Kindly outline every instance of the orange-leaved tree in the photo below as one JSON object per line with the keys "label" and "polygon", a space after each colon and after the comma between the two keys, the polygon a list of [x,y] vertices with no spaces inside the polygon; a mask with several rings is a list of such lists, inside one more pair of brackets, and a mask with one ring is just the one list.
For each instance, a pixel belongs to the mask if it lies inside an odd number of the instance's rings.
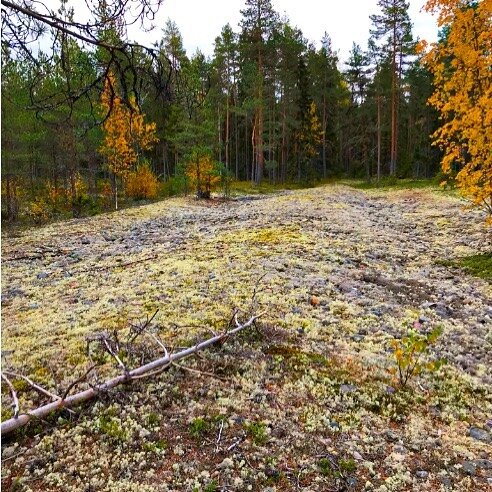
{"label": "orange-leaved tree", "polygon": [[438,14],[438,24],[442,31],[441,39],[427,50],[427,44],[421,43],[421,49],[424,53],[424,62],[434,77],[435,91],[428,102],[440,112],[442,125],[433,135],[434,143],[443,150],[442,169],[445,174],[455,177],[457,185],[465,197],[469,198],[475,206],[483,207],[488,213],[488,220],[492,225],[492,0],[428,0],[425,6],[426,10]]}
{"label": "orange-leaved tree", "polygon": [[186,175],[190,181],[191,186],[196,189],[197,198],[210,198],[211,192],[217,186],[220,181],[220,175],[217,171],[217,166],[208,151],[196,147],[191,153],[186,164]]}
{"label": "orange-leaved tree", "polygon": [[133,96],[129,98],[130,107],[124,104],[118,93],[116,81],[114,75],[110,73],[106,79],[101,97],[101,107],[107,117],[103,124],[104,140],[98,151],[105,157],[108,169],[114,174],[114,190],[115,208],[118,209],[117,188],[117,178],[124,180],[137,165],[142,151],[151,149],[158,141],[155,123],[145,123],[144,116],[140,111]]}

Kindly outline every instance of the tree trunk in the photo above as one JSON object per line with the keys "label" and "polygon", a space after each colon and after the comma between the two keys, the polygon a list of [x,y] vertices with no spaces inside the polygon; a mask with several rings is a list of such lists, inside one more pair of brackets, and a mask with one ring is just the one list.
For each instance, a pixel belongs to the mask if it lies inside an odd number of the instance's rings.
{"label": "tree trunk", "polygon": [[392,53],[392,67],[391,100],[391,140],[390,163],[390,175],[394,176],[396,172],[397,158],[397,88],[396,49],[396,23],[393,28]]}
{"label": "tree trunk", "polygon": [[264,122],[263,103],[263,64],[260,50],[258,53],[258,67],[260,79],[258,86],[258,100],[259,104],[257,108],[257,127],[256,150],[256,172],[255,181],[258,185],[262,181],[264,168],[263,139]]}
{"label": "tree trunk", "polygon": [[378,96],[377,101],[377,180],[379,184],[381,176],[381,98],[382,97]]}
{"label": "tree trunk", "polygon": [[326,136],[327,119],[326,104],[326,96],[327,95],[323,94],[322,116],[323,124],[323,130],[322,153],[322,160],[323,174],[323,178],[326,179],[327,177],[327,166],[326,145],[327,147]]}

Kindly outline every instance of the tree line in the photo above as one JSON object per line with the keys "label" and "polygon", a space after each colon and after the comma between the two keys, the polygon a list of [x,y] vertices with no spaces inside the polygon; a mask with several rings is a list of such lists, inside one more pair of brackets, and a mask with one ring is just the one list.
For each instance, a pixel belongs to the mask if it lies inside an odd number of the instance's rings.
{"label": "tree line", "polygon": [[[212,183],[222,182],[225,188],[231,180],[310,183],[338,176],[378,179],[384,176],[405,177],[433,177],[439,170],[443,149],[432,145],[431,137],[440,127],[438,108],[426,103],[435,91],[432,65],[423,62],[428,54],[418,50],[405,0],[378,0],[378,14],[372,15],[367,50],[354,43],[348,60],[340,60],[326,32],[319,48],[305,38],[301,30],[275,11],[270,0],[246,0],[238,30],[226,24],[215,40],[213,56],[207,57],[200,51],[186,53],[179,27],[169,19],[162,28],[162,38],[150,49],[128,43],[123,9],[117,10],[111,2],[98,2],[89,44],[68,29],[76,25],[73,10],[62,0],[57,15],[67,29],[52,28],[53,43],[48,53],[34,53],[10,36],[2,39],[2,172],[3,214],[15,219],[23,195],[32,200],[31,212],[44,218],[40,210],[62,197],[74,213],[105,200],[114,205],[119,189],[128,190],[129,182],[145,196],[149,180],[152,188],[171,195],[192,189],[208,197]],[[443,22],[440,41],[446,44],[449,32]],[[147,128],[145,144],[136,137]],[[36,203],[42,189],[45,197]],[[117,107],[125,107],[116,118]]]}

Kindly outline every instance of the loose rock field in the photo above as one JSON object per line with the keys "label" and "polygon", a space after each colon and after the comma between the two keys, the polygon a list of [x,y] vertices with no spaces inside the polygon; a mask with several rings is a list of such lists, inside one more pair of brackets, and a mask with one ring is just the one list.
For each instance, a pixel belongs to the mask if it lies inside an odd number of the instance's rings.
{"label": "loose rock field", "polygon": [[[7,490],[38,491],[377,491],[492,491],[492,284],[445,265],[445,260],[491,250],[491,237],[486,235],[481,212],[464,210],[461,200],[434,190],[360,191],[338,185],[268,195],[240,197],[228,202],[201,202],[185,197],[95,217],[51,225],[2,240],[2,368],[23,373],[58,395],[89,366],[85,336],[104,331],[125,334],[129,324],[159,311],[152,329],[169,348],[188,346],[226,327],[235,307],[249,312],[254,292],[256,311],[267,311],[256,328],[248,331],[153,378],[120,387],[77,410],[76,416],[64,412],[4,440],[2,451],[2,486]],[[448,360],[436,374],[424,373],[402,389],[389,371],[395,364],[390,342],[401,337],[414,322],[423,333],[440,324],[444,328],[431,356]],[[46,401],[16,381],[24,411]],[[119,372],[108,358],[98,370],[100,379]],[[10,395],[4,389],[2,419],[9,417]]]}

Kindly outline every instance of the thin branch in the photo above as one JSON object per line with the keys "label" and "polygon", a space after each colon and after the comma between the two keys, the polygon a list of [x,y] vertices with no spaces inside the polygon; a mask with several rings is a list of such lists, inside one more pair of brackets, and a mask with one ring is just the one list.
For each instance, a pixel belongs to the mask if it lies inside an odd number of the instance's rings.
{"label": "thin branch", "polygon": [[209,376],[214,378],[225,382],[229,381],[229,379],[220,377],[213,373],[205,371],[198,370],[190,367],[175,363],[172,363],[172,365],[180,369],[200,375],[202,375]]}
{"label": "thin branch", "polygon": [[126,374],[128,372],[126,367],[119,357],[112,349],[107,339],[105,337],[102,341],[108,353],[116,360],[118,364],[123,370]]}
{"label": "thin branch", "polygon": [[224,425],[224,420],[222,419],[217,439],[216,444],[215,452],[217,453],[219,451],[219,447],[221,438]]}
{"label": "thin branch", "polygon": [[[21,374],[14,373],[9,371],[5,371],[5,374],[17,378],[21,379],[28,383],[32,388],[42,394],[51,398],[55,400],[61,400],[62,398],[56,394],[52,393],[33,381],[28,377]],[[71,409],[67,409],[70,413],[75,414]]]}
{"label": "thin branch", "polygon": [[10,381],[5,375],[4,373],[1,373],[1,377],[5,382],[9,388],[11,393],[12,399],[13,401],[12,406],[14,410],[14,419],[17,419],[19,414],[20,408],[19,402],[16,391],[14,387]]}
{"label": "thin branch", "polygon": [[148,335],[152,337],[156,342],[163,350],[164,352],[164,356],[168,356],[168,351],[166,347],[160,340],[157,336],[150,332],[148,332]]}
{"label": "thin branch", "polygon": [[61,401],[65,401],[66,400],[69,393],[74,387],[85,380],[89,374],[97,365],[98,364],[93,364],[84,374],[75,381],[70,384],[65,391],[61,399]]}

